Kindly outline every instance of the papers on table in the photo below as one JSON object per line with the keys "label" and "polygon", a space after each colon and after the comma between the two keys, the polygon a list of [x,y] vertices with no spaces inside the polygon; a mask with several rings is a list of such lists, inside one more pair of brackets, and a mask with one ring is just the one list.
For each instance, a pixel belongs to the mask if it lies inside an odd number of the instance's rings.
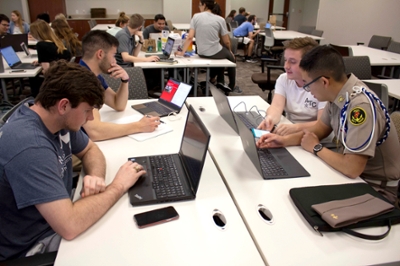
{"label": "papers on table", "polygon": [[[156,137],[160,135],[162,135],[172,131],[173,130],[170,126],[165,123],[160,123],[160,124],[156,129],[155,131],[147,133],[137,133],[129,135],[127,136],[134,139],[138,141],[142,141]],[[143,115],[136,114],[130,116],[121,118],[110,122],[120,124],[125,124],[134,122],[138,121],[142,119]]]}

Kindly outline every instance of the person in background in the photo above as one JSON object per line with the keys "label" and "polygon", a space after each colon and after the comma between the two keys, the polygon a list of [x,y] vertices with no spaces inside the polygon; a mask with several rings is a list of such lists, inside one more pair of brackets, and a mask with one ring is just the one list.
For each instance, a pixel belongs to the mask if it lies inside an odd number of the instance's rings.
{"label": "person in background", "polygon": [[115,27],[112,28],[105,31],[113,36],[115,36],[117,32],[119,32],[122,28],[126,27],[130,17],[126,16],[125,12],[120,12],[118,19],[116,20]]}
{"label": "person in background", "polygon": [[143,38],[145,39],[149,39],[150,33],[160,33],[164,30],[170,31],[169,27],[167,26],[166,25],[166,20],[163,14],[157,14],[154,19],[154,23],[153,24],[146,27],[143,32]]}
{"label": "person in background", "polygon": [[[113,36],[101,30],[91,30],[82,38],[83,56],[79,64],[91,70],[99,79],[105,91],[105,104],[117,111],[124,111],[128,100],[129,89],[128,87],[129,77],[126,71],[116,63],[115,58],[116,51],[119,44],[118,40]],[[94,119],[83,126],[84,130],[93,141],[107,140],[141,132],[152,132],[158,127],[160,118],[143,116],[143,118],[137,122],[133,122],[126,124],[118,124],[102,122],[98,110],[93,110]],[[110,74],[112,78],[121,80],[120,86],[116,92],[108,86],[101,74]]]}
{"label": "person in background", "polygon": [[243,7],[240,7],[239,10],[239,14],[236,15],[233,20],[238,22],[238,26],[239,26],[244,22],[247,20],[245,15],[246,11],[247,10]]}
{"label": "person in background", "polygon": [[[379,99],[365,84],[352,74],[346,75],[343,57],[332,47],[326,45],[317,46],[304,55],[300,63],[300,67],[304,84],[304,90],[309,91],[320,101],[326,101],[327,103],[322,115],[315,124],[303,131],[284,136],[280,136],[272,133],[263,135],[257,143],[259,148],[271,148],[301,145],[304,150],[312,153],[334,169],[352,179],[360,177],[387,198],[392,203],[398,202],[397,195],[400,173],[400,165],[398,161],[400,154],[400,145],[394,123],[390,119],[387,109],[381,104]],[[337,140],[337,149],[333,150],[323,147],[320,141],[328,136],[333,131]]]}
{"label": "person in background", "polygon": [[66,16],[62,13],[60,13],[55,16],[55,20],[60,19],[65,20],[68,24]]}
{"label": "person in background", "polygon": [[228,24],[233,21],[234,18],[236,14],[236,10],[231,10],[229,14],[228,15],[225,20],[227,24]]}
{"label": "person in background", "polygon": [[242,23],[239,27],[234,30],[233,33],[234,37],[241,37],[243,38],[243,42],[246,46],[245,47],[244,53],[246,54],[245,59],[245,61],[250,63],[254,63],[258,62],[257,60],[253,60],[251,57],[253,53],[254,44],[254,40],[256,36],[260,31],[261,30],[254,31],[254,27],[256,19],[256,15],[250,15],[246,22]]}
{"label": "person in background", "polygon": [[[301,131],[315,124],[322,115],[326,102],[320,102],[309,92],[303,89],[304,82],[302,78],[302,74],[299,65],[302,58],[306,53],[318,45],[316,41],[309,37],[297,38],[284,43],[284,62],[285,73],[281,74],[278,78],[275,85],[275,93],[271,105],[267,110],[265,119],[261,123],[258,128],[265,130],[272,131],[276,134],[281,135],[286,135]],[[285,110],[286,118],[295,124],[279,124],[283,110]]]}
{"label": "person in background", "polygon": [[36,18],[37,20],[39,19],[44,21],[49,24],[50,24],[50,17],[48,13],[42,13],[38,14]]}
{"label": "person in background", "polygon": [[[54,63],[47,71],[41,90],[35,101],[29,102],[30,106],[22,105],[14,112],[0,131],[0,147],[8,152],[0,152],[0,236],[0,261],[50,252],[58,250],[61,239],[72,240],[94,225],[125,193],[145,172],[139,164],[128,161],[122,165],[110,184],[106,185],[106,162],[104,156],[96,144],[91,141],[81,130],[82,125],[93,119],[93,111],[101,107],[104,101],[104,91],[98,79],[88,70],[74,63],[68,63],[62,60]],[[81,198],[74,202],[71,201],[72,191],[72,168],[71,157],[73,153],[82,159],[85,174],[80,194]]]}
{"label": "person in background", "polygon": [[[147,57],[138,57],[140,51],[142,47],[144,39],[141,29],[144,21],[143,17],[139,14],[133,14],[130,18],[127,26],[118,32],[115,36],[119,40],[119,45],[115,57],[118,65],[125,67],[129,67],[133,66],[137,62],[154,62],[159,61],[159,56],[154,55]],[[145,76],[147,88],[150,94],[152,91],[161,91],[160,85],[161,83],[161,69],[142,69]],[[136,43],[135,37],[139,41]]]}
{"label": "person in background", "polygon": [[10,20],[6,15],[2,14],[0,14],[0,36],[3,35],[9,34],[8,33],[10,25]]}
{"label": "person in background", "polygon": [[71,54],[72,56],[77,57],[81,57],[82,55],[82,46],[81,42],[76,36],[72,29],[69,26],[66,20],[62,19],[56,19],[51,23],[51,27],[54,31],[55,35],[60,39]]}
{"label": "person in background", "polygon": [[10,26],[8,32],[11,34],[25,34],[29,33],[30,28],[28,23],[24,22],[22,19],[20,12],[17,10],[13,10],[11,13],[11,19]]}
{"label": "person in background", "polygon": [[[36,45],[37,50],[38,60],[33,62],[33,64],[42,66],[42,73],[45,73],[49,67],[51,62],[56,61],[62,59],[69,61],[71,57],[71,54],[64,45],[62,41],[58,38],[50,27],[49,24],[44,21],[39,19],[32,23],[30,28],[30,32],[33,38],[34,38],[38,41]],[[36,97],[39,91],[40,86],[43,81],[43,77],[38,76],[29,79],[30,81],[32,96]]]}
{"label": "person in background", "polygon": [[[212,13],[216,3],[212,0],[200,0],[199,7],[201,12],[194,15],[191,21],[189,33],[187,38],[181,51],[174,53],[179,56],[183,56],[195,36],[196,38],[196,46],[198,54],[201,58],[222,59],[227,59],[232,62],[236,60],[231,50],[230,38],[226,26],[225,20],[221,17]],[[242,93],[239,87],[235,86],[236,80],[236,67],[229,67],[228,70],[229,84],[227,89],[224,80],[224,68],[210,68],[210,78],[217,76],[217,82],[220,87],[226,88],[225,92],[232,91],[236,93]],[[221,37],[224,47],[220,43],[220,39]]]}

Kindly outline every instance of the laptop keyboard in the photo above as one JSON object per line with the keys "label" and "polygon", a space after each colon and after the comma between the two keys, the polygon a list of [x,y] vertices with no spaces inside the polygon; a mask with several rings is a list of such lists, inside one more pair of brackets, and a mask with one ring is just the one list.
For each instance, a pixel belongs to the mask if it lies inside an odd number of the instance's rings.
{"label": "laptop keyboard", "polygon": [[273,176],[288,176],[288,174],[283,168],[281,165],[275,158],[268,150],[269,149],[258,149],[258,152],[260,160],[261,167],[264,175],[264,177]]}
{"label": "laptop keyboard", "polygon": [[151,166],[153,173],[153,181],[152,185],[158,199],[161,199],[175,197],[184,196],[185,192],[180,179],[178,173],[175,163],[172,156],[168,155],[164,155],[162,156],[155,156],[149,157]]}
{"label": "laptop keyboard", "polygon": [[162,105],[157,102],[151,102],[149,103],[145,103],[143,104],[147,107],[149,107],[159,114],[161,115],[165,114],[169,114],[169,113],[173,112],[173,111],[166,107]]}
{"label": "laptop keyboard", "polygon": [[261,116],[257,113],[256,112],[252,112],[247,114],[243,112],[237,112],[236,114],[238,115],[241,120],[249,129],[253,128],[257,128],[258,126],[257,122],[256,124],[255,122],[256,118],[260,117],[260,122],[262,121]]}

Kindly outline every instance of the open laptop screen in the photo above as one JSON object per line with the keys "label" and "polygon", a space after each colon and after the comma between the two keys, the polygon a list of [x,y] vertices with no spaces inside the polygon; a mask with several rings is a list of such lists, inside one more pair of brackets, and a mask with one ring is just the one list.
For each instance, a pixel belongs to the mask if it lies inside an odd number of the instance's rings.
{"label": "open laptop screen", "polygon": [[202,170],[204,163],[209,141],[210,135],[208,131],[202,123],[200,119],[194,110],[192,106],[190,106],[187,120],[183,135],[182,143],[181,145],[180,154],[184,162],[185,167],[189,176],[195,192],[197,191],[200,180]]}
{"label": "open laptop screen", "polygon": [[18,56],[15,52],[13,48],[10,46],[4,48],[3,49],[2,47],[1,52],[7,63],[10,67],[20,62],[20,60]]}
{"label": "open laptop screen", "polygon": [[190,91],[192,86],[189,85],[178,81],[177,80],[169,79],[160,97],[160,99],[166,102],[171,103],[179,107],[182,107]]}
{"label": "open laptop screen", "polygon": [[164,53],[166,56],[170,56],[170,55],[172,52],[175,41],[174,39],[169,37],[167,40],[167,43],[165,44]]}

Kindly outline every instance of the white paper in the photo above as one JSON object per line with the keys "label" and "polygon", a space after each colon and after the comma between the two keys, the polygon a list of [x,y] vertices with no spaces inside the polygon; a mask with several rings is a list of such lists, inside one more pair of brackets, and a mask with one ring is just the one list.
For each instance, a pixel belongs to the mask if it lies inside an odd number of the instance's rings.
{"label": "white paper", "polygon": [[206,60],[196,59],[191,62],[194,64],[200,64],[209,65],[211,64],[211,60]]}
{"label": "white paper", "polygon": [[[138,133],[132,134],[127,136],[131,138],[132,138],[138,141],[142,141],[156,137],[167,133],[173,131],[173,130],[170,126],[165,123],[159,123],[161,124],[157,127],[155,131],[146,133]],[[124,117],[110,122],[120,124],[125,124],[140,121],[138,120],[142,119],[143,115],[136,114],[130,116]]]}

